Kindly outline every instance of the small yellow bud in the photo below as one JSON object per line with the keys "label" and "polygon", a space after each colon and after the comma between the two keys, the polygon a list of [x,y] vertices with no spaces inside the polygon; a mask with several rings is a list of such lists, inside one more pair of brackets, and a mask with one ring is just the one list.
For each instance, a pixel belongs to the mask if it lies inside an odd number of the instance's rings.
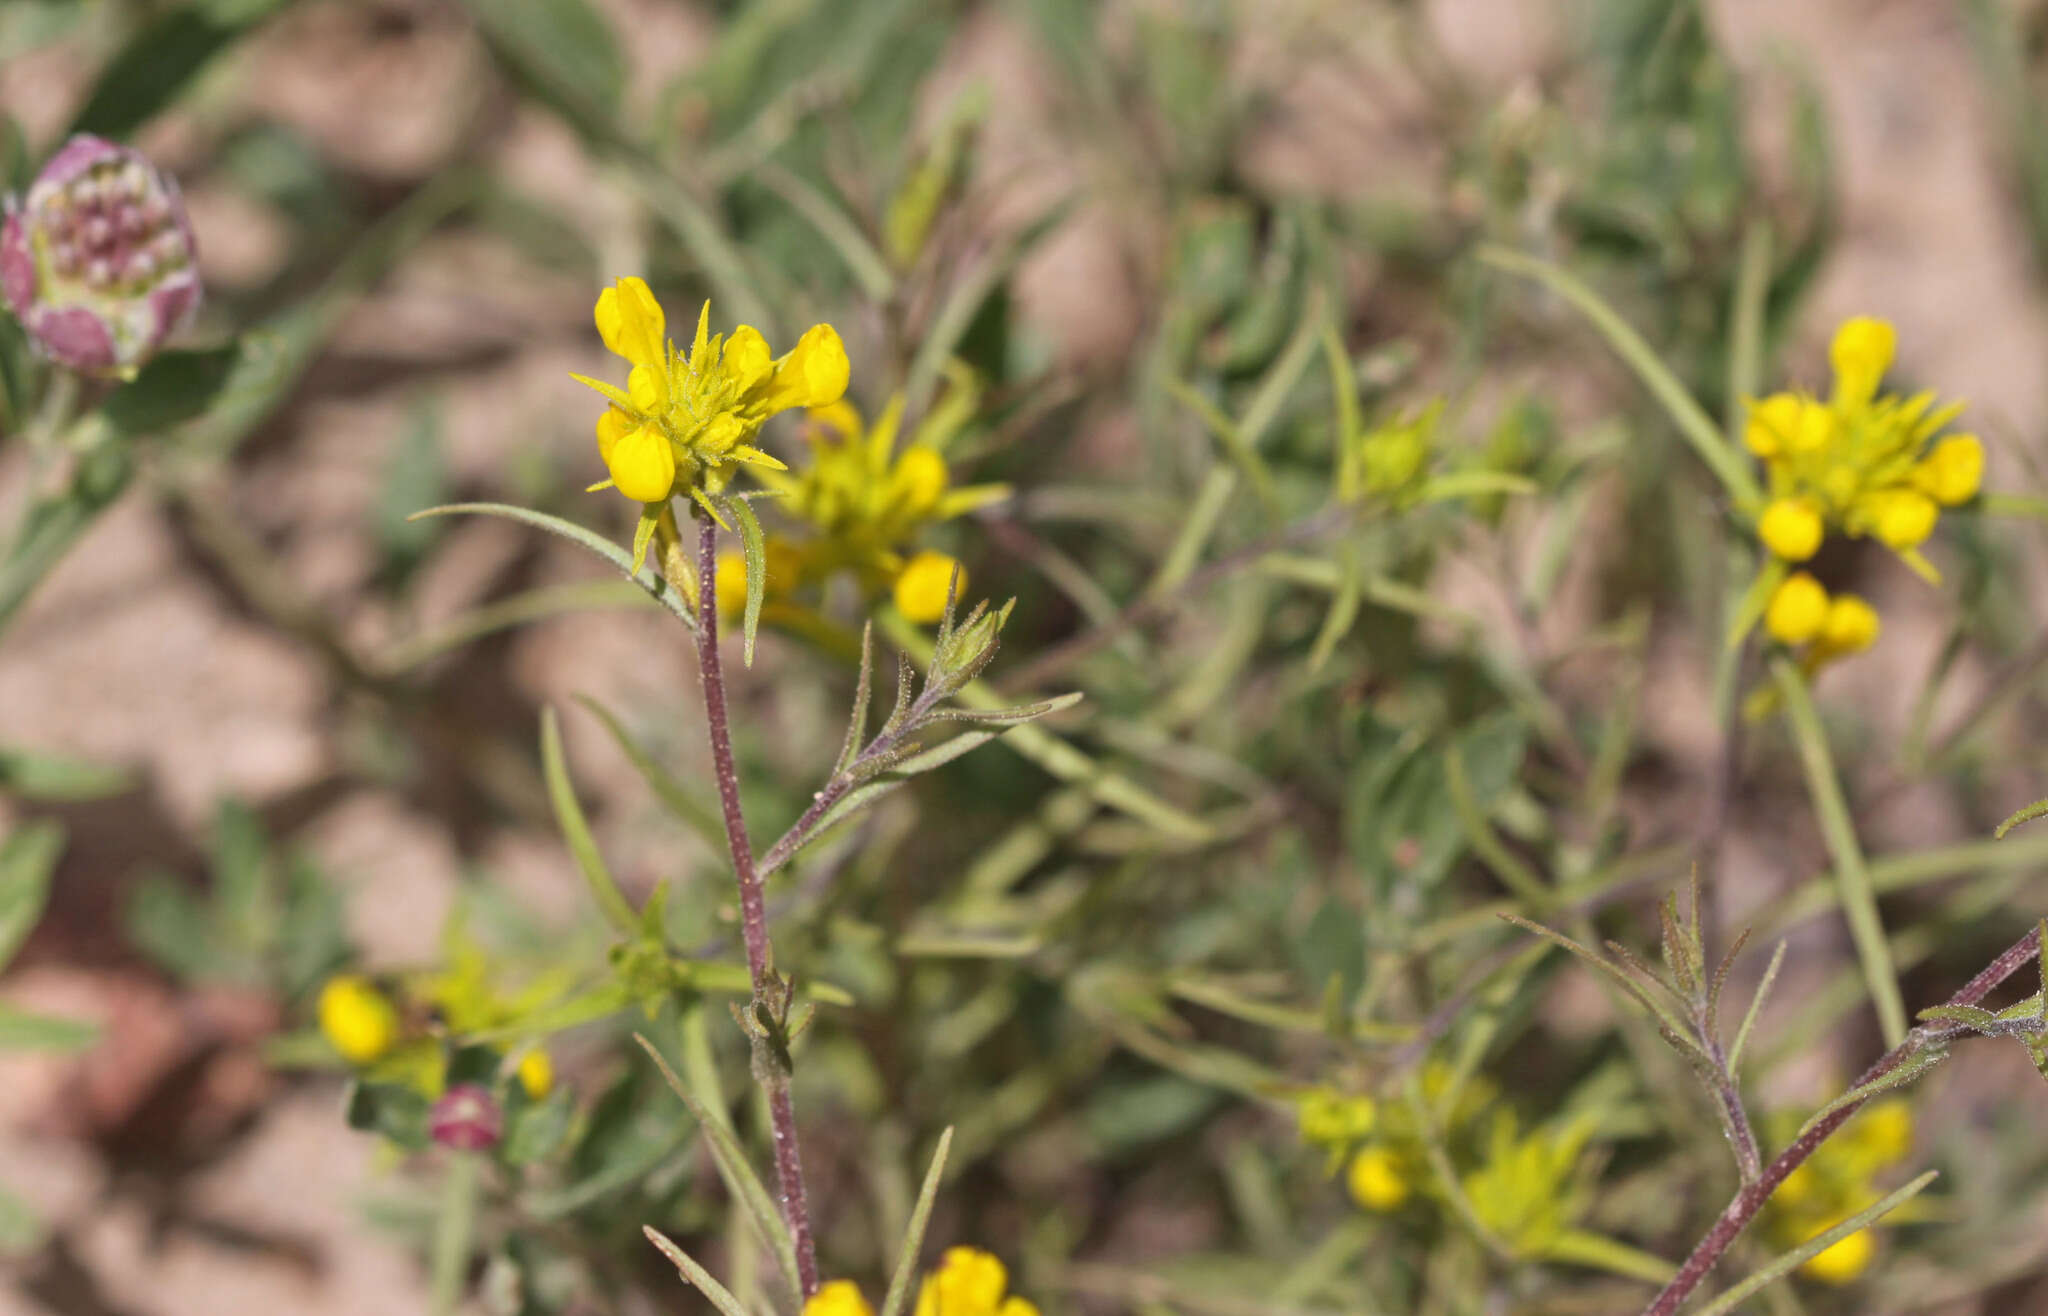
{"label": "small yellow bud", "polygon": [[1824,538],[1824,522],[1819,512],[1809,500],[1786,498],[1774,501],[1765,510],[1758,523],[1758,534],[1764,545],[1779,558],[1792,562],[1806,561],[1817,552]]}
{"label": "small yellow bud", "polygon": [[536,1101],[544,1100],[554,1088],[554,1067],[549,1053],[544,1049],[536,1047],[525,1054],[521,1059],[516,1070],[517,1078],[529,1098]]}
{"label": "small yellow bud", "polygon": [[1772,637],[1787,645],[1796,646],[1813,639],[1825,626],[1829,610],[1829,598],[1823,586],[1807,572],[1798,572],[1783,581],[1772,595],[1765,614],[1765,628]]}
{"label": "small yellow bud", "polygon": [[777,409],[788,407],[820,408],[837,401],[844,395],[850,372],[850,365],[840,337],[831,325],[820,324],[808,329],[776,369],[771,394],[771,405]]}
{"label": "small yellow bud", "polygon": [[1932,499],[1915,489],[1891,488],[1870,495],[1867,510],[1873,532],[1879,540],[1895,550],[1913,549],[1926,540],[1934,529],[1940,511]]}
{"label": "small yellow bud", "polygon": [[[1875,1252],[1874,1240],[1868,1228],[1852,1233],[1811,1258],[1800,1267],[1802,1273],[1822,1282],[1833,1285],[1845,1285],[1854,1281],[1868,1269]],[[1813,1231],[1817,1235],[1834,1225],[1832,1221]]]}
{"label": "small yellow bud", "polygon": [[[920,624],[936,622],[943,616],[957,561],[946,554],[928,550],[919,553],[902,569],[895,582],[893,592],[895,605],[907,620]],[[967,574],[961,569],[959,589],[964,594]]]}
{"label": "small yellow bud", "polygon": [[722,364],[725,372],[740,392],[747,392],[768,377],[773,367],[772,355],[762,334],[752,326],[739,325],[727,340],[723,349]]}
{"label": "small yellow bud", "polygon": [[658,503],[667,500],[673,487],[676,471],[674,452],[667,437],[652,425],[641,425],[617,439],[605,461],[618,490],[627,497],[643,503]]}
{"label": "small yellow bud", "polygon": [[646,283],[636,276],[617,280],[616,285],[601,292],[595,306],[595,322],[608,350],[639,365],[659,366],[665,359],[665,320],[663,311]]}
{"label": "small yellow bud", "polygon": [[321,989],[316,1008],[320,1030],[338,1053],[355,1065],[367,1065],[387,1053],[398,1039],[399,1017],[390,1000],[365,978],[358,975],[343,975],[330,979]]}
{"label": "small yellow bud", "polygon": [[822,1285],[803,1305],[801,1316],[873,1316],[873,1310],[856,1285],[848,1280],[835,1280]]}
{"label": "small yellow bud", "polygon": [[1881,379],[1892,363],[1896,348],[1896,334],[1889,322],[1869,317],[1855,317],[1843,323],[1835,335],[1830,348],[1830,359],[1835,372],[1837,400],[1848,405],[1863,405],[1874,397]]}
{"label": "small yellow bud", "polygon": [[922,517],[932,510],[947,487],[948,471],[943,458],[932,447],[914,446],[905,450],[898,460],[891,479],[910,515]]}
{"label": "small yellow bud", "polygon": [[995,1316],[1040,1316],[1040,1312],[1036,1305],[1028,1300],[1018,1296],[1013,1295],[1008,1297],[996,1311]]}
{"label": "small yellow bud", "polygon": [[1982,480],[1984,454],[1981,442],[1973,435],[1957,435],[1940,440],[1915,470],[1915,483],[1919,489],[1944,506],[1955,506],[1968,501],[1977,494]]}
{"label": "small yellow bud", "polygon": [[666,409],[668,399],[668,380],[664,370],[655,365],[637,365],[629,372],[627,391],[634,406],[643,413],[654,414]]}
{"label": "small yellow bud", "polygon": [[611,452],[620,438],[628,432],[633,423],[630,415],[615,406],[607,408],[596,423],[596,436],[601,458],[609,465]]}
{"label": "small yellow bud", "polygon": [[1761,458],[1768,459],[1776,456],[1790,445],[1801,420],[1804,405],[1799,397],[1789,393],[1778,393],[1758,401],[1751,410],[1745,432],[1745,443],[1752,453]]}
{"label": "small yellow bud", "polygon": [[981,1316],[985,1313],[994,1313],[1003,1300],[1007,1286],[1007,1272],[1001,1261],[988,1252],[969,1247],[954,1247],[947,1250],[938,1269],[927,1276],[922,1283],[915,1309],[915,1316]]}
{"label": "small yellow bud", "polygon": [[1371,1146],[1361,1151],[1352,1161],[1347,1176],[1347,1183],[1351,1196],[1362,1207],[1377,1212],[1390,1212],[1400,1207],[1410,1195],[1410,1185],[1397,1156],[1385,1147]]}
{"label": "small yellow bud", "polygon": [[1789,450],[1802,454],[1817,452],[1827,447],[1835,438],[1838,427],[1836,415],[1832,408],[1813,400],[1801,400],[1797,422],[1789,432],[1787,443]]}
{"label": "small yellow bud", "polygon": [[1856,595],[1842,594],[1830,600],[1819,642],[1832,654],[1838,656],[1859,652],[1870,647],[1879,635],[1880,621],[1877,613],[1866,601]]}

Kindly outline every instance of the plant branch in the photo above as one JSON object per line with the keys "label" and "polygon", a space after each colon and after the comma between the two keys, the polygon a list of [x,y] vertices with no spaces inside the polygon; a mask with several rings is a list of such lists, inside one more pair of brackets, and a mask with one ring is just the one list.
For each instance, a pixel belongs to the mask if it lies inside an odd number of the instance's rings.
{"label": "plant branch", "polygon": [[[1646,1307],[1642,1316],[1673,1316],[1762,1207],[1776,1187],[1864,1104],[1868,1096],[1841,1104],[1813,1122],[1753,1180],[1740,1189],[1667,1286]],[[1949,1007],[1974,1006],[2011,975],[2041,952],[2038,925],[1984,968],[1947,1002]],[[1884,1078],[1920,1053],[1970,1030],[1951,1024],[1922,1024],[1908,1032],[1901,1043],[1885,1053],[1857,1079],[1852,1091]]]}
{"label": "plant branch", "polygon": [[[739,893],[744,937],[754,994],[750,1013],[757,1024],[764,1013],[779,1016],[778,1000],[787,1001],[774,972],[761,884],[741,807],[718,644],[718,620],[715,590],[698,588],[698,654],[707,725],[723,819]],[[767,1091],[771,1115],[773,1147],[783,1212],[796,1252],[800,1283],[806,1300],[817,1291],[819,1283],[795,1120],[784,1058],[779,1063],[758,1063],[752,1068]],[[699,522],[697,582],[714,580],[716,563],[716,525],[707,517]],[[660,528],[664,563],[681,550],[672,518],[665,514]]]}

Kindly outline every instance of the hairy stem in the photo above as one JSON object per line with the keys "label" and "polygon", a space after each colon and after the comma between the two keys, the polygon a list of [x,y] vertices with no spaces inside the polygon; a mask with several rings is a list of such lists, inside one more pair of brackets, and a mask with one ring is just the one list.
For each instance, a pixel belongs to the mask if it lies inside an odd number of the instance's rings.
{"label": "hairy stem", "polygon": [[[698,589],[698,652],[708,731],[724,825],[739,892],[745,944],[754,993],[753,1010],[772,1010],[777,996],[762,888],[741,807],[718,644],[718,621],[715,590]],[[791,1233],[804,1298],[817,1292],[818,1276],[794,1113],[786,1073],[765,1077],[766,1066],[754,1066],[766,1087],[771,1115],[773,1147],[784,1218]],[[715,578],[716,526],[708,517],[699,522],[697,581],[709,582]],[[660,532],[665,541],[678,538],[666,520]],[[664,542],[664,557],[672,546]]]}
{"label": "hairy stem", "polygon": [[[1865,1103],[1861,1100],[1844,1104],[1804,1130],[1796,1140],[1768,1164],[1754,1181],[1744,1184],[1682,1265],[1678,1273],[1644,1310],[1643,1316],[1673,1316],[1758,1212],[1777,1186]],[[1951,1006],[1973,1006],[2041,951],[2038,926],[1999,956],[1946,1002]],[[1922,1025],[1909,1031],[1902,1042],[1885,1053],[1856,1080],[1855,1087],[1861,1087],[1887,1075],[1925,1048],[1956,1036],[1954,1025]]]}

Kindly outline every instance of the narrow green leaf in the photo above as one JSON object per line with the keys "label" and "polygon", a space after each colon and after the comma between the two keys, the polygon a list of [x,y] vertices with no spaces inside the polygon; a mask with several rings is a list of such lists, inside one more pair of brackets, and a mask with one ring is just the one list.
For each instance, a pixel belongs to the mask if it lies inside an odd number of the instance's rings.
{"label": "narrow green leaf", "polygon": [[242,356],[241,344],[237,343],[209,350],[165,352],[150,360],[135,378],[110,394],[99,411],[116,433],[130,437],[149,437],[204,414],[227,384]]}
{"label": "narrow green leaf", "polygon": [[634,572],[632,557],[615,543],[573,522],[531,509],[496,503],[461,503],[428,508],[414,514],[416,518],[451,514],[479,514],[499,516],[532,525],[576,543],[610,562],[651,597],[680,619],[695,633],[696,619],[687,602],[652,568]]}
{"label": "narrow green leaf", "polygon": [[26,1013],[0,1003],[0,1052],[76,1052],[92,1046],[100,1037],[100,1029],[95,1023]]}
{"label": "narrow green leaf", "polygon": [[1543,1248],[1543,1255],[1550,1260],[1589,1267],[1652,1284],[1665,1284],[1675,1273],[1674,1267],[1663,1259],[1609,1237],[1581,1229],[1568,1229]]}
{"label": "narrow green leaf", "polygon": [[1723,1292],[1697,1312],[1694,1316],[1726,1316],[1768,1285],[1782,1278],[1843,1239],[1872,1224],[1921,1192],[1939,1176],[1939,1172],[1930,1170],[1866,1208],[1775,1259],[1758,1271]]}
{"label": "narrow green leaf", "polygon": [[1773,676],[1799,751],[1818,820],[1837,870],[1843,907],[1888,1048],[1899,1044],[1906,1032],[1906,1014],[1896,972],[1891,960],[1871,878],[1818,713],[1813,704],[1805,679],[1795,664],[1782,658],[1772,661]]}
{"label": "narrow green leaf", "polygon": [[101,71],[91,93],[71,124],[71,133],[91,133],[112,138],[125,138],[170,104],[205,66],[235,41],[248,24],[221,21],[200,5],[173,9],[135,34]]}
{"label": "narrow green leaf", "polygon": [[725,1316],[754,1316],[729,1291],[683,1250],[651,1226],[643,1226],[643,1233],[677,1268],[685,1282],[696,1288]]}
{"label": "narrow green leaf", "polygon": [[1481,247],[1479,256],[1486,264],[1539,281],[1578,309],[1637,376],[1666,411],[1688,443],[1718,479],[1736,504],[1752,511],[1760,509],[1762,494],[1743,456],[1725,440],[1719,428],[1648,344],[1591,288],[1564,269],[1534,257],[1495,246]]}
{"label": "narrow green leaf", "polygon": [[762,1239],[767,1242],[775,1254],[792,1291],[798,1291],[799,1281],[793,1242],[769,1192],[749,1164],[730,1127],[723,1118],[715,1118],[674,1072],[657,1049],[646,1037],[636,1034],[634,1038],[655,1063],[664,1080],[697,1120],[711,1150],[716,1167],[729,1192],[741,1203]]}
{"label": "narrow green leaf", "polygon": [[1759,983],[1727,1054],[1727,1069],[1731,1076],[1738,1075],[1741,1057],[1755,1022],[1784,960],[1787,943],[1781,940],[1774,949],[1771,959]]}
{"label": "narrow green leaf", "polygon": [[77,759],[0,747],[0,791],[27,800],[45,802],[78,802],[95,800],[121,794],[132,788],[135,779],[128,770]]}
{"label": "narrow green leaf", "polygon": [[880,1310],[880,1316],[898,1316],[910,1295],[923,1241],[952,1142],[953,1128],[949,1126],[943,1131],[926,1174],[902,1244],[890,1284]]}
{"label": "narrow green leaf", "polygon": [[743,615],[743,665],[752,667],[759,619],[766,591],[766,558],[765,539],[760,521],[746,500],[719,495],[715,500],[737,527],[742,541],[746,580],[746,599]]}
{"label": "narrow green leaf", "polygon": [[1993,838],[2002,840],[2015,827],[2038,818],[2048,813],[2048,799],[2042,799],[2025,806],[2010,815],[1997,826]]}
{"label": "narrow green leaf", "polygon": [[878,303],[886,301],[894,291],[895,280],[889,264],[858,223],[836,199],[804,177],[771,160],[754,170],[754,177],[783,199],[823,237],[868,298]]}
{"label": "narrow green leaf", "polygon": [[834,777],[845,773],[856,757],[864,742],[872,684],[872,654],[873,624],[870,619],[863,627],[857,684],[846,735],[833,769]]}
{"label": "narrow green leaf", "polygon": [[637,931],[637,917],[607,868],[569,779],[557,719],[552,706],[543,707],[541,721],[541,750],[547,791],[559,826],[600,911],[618,932],[630,937]]}
{"label": "narrow green leaf", "polygon": [[712,806],[693,795],[651,755],[643,743],[633,736],[609,710],[589,696],[578,696],[577,701],[601,721],[622,751],[667,808],[718,853],[727,844],[721,818]]}
{"label": "narrow green leaf", "polygon": [[52,874],[65,842],[64,829],[54,821],[42,820],[20,824],[0,844],[0,968],[9,963],[41,917],[48,899]]}

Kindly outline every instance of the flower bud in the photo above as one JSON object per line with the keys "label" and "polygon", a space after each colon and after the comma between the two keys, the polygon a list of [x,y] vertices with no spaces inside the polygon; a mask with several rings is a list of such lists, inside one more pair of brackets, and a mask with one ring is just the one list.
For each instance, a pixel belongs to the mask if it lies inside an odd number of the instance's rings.
{"label": "flower bud", "polygon": [[429,1115],[429,1133],[436,1143],[459,1151],[481,1151],[493,1148],[503,1135],[503,1113],[499,1104],[487,1088],[479,1084],[467,1083],[453,1086],[434,1104]]}
{"label": "flower bud", "polygon": [[52,157],[21,199],[8,198],[0,228],[0,293],[43,352],[60,364],[85,374],[129,376],[195,315],[202,297],[193,237],[176,185],[138,152],[91,135],[77,135]]}

